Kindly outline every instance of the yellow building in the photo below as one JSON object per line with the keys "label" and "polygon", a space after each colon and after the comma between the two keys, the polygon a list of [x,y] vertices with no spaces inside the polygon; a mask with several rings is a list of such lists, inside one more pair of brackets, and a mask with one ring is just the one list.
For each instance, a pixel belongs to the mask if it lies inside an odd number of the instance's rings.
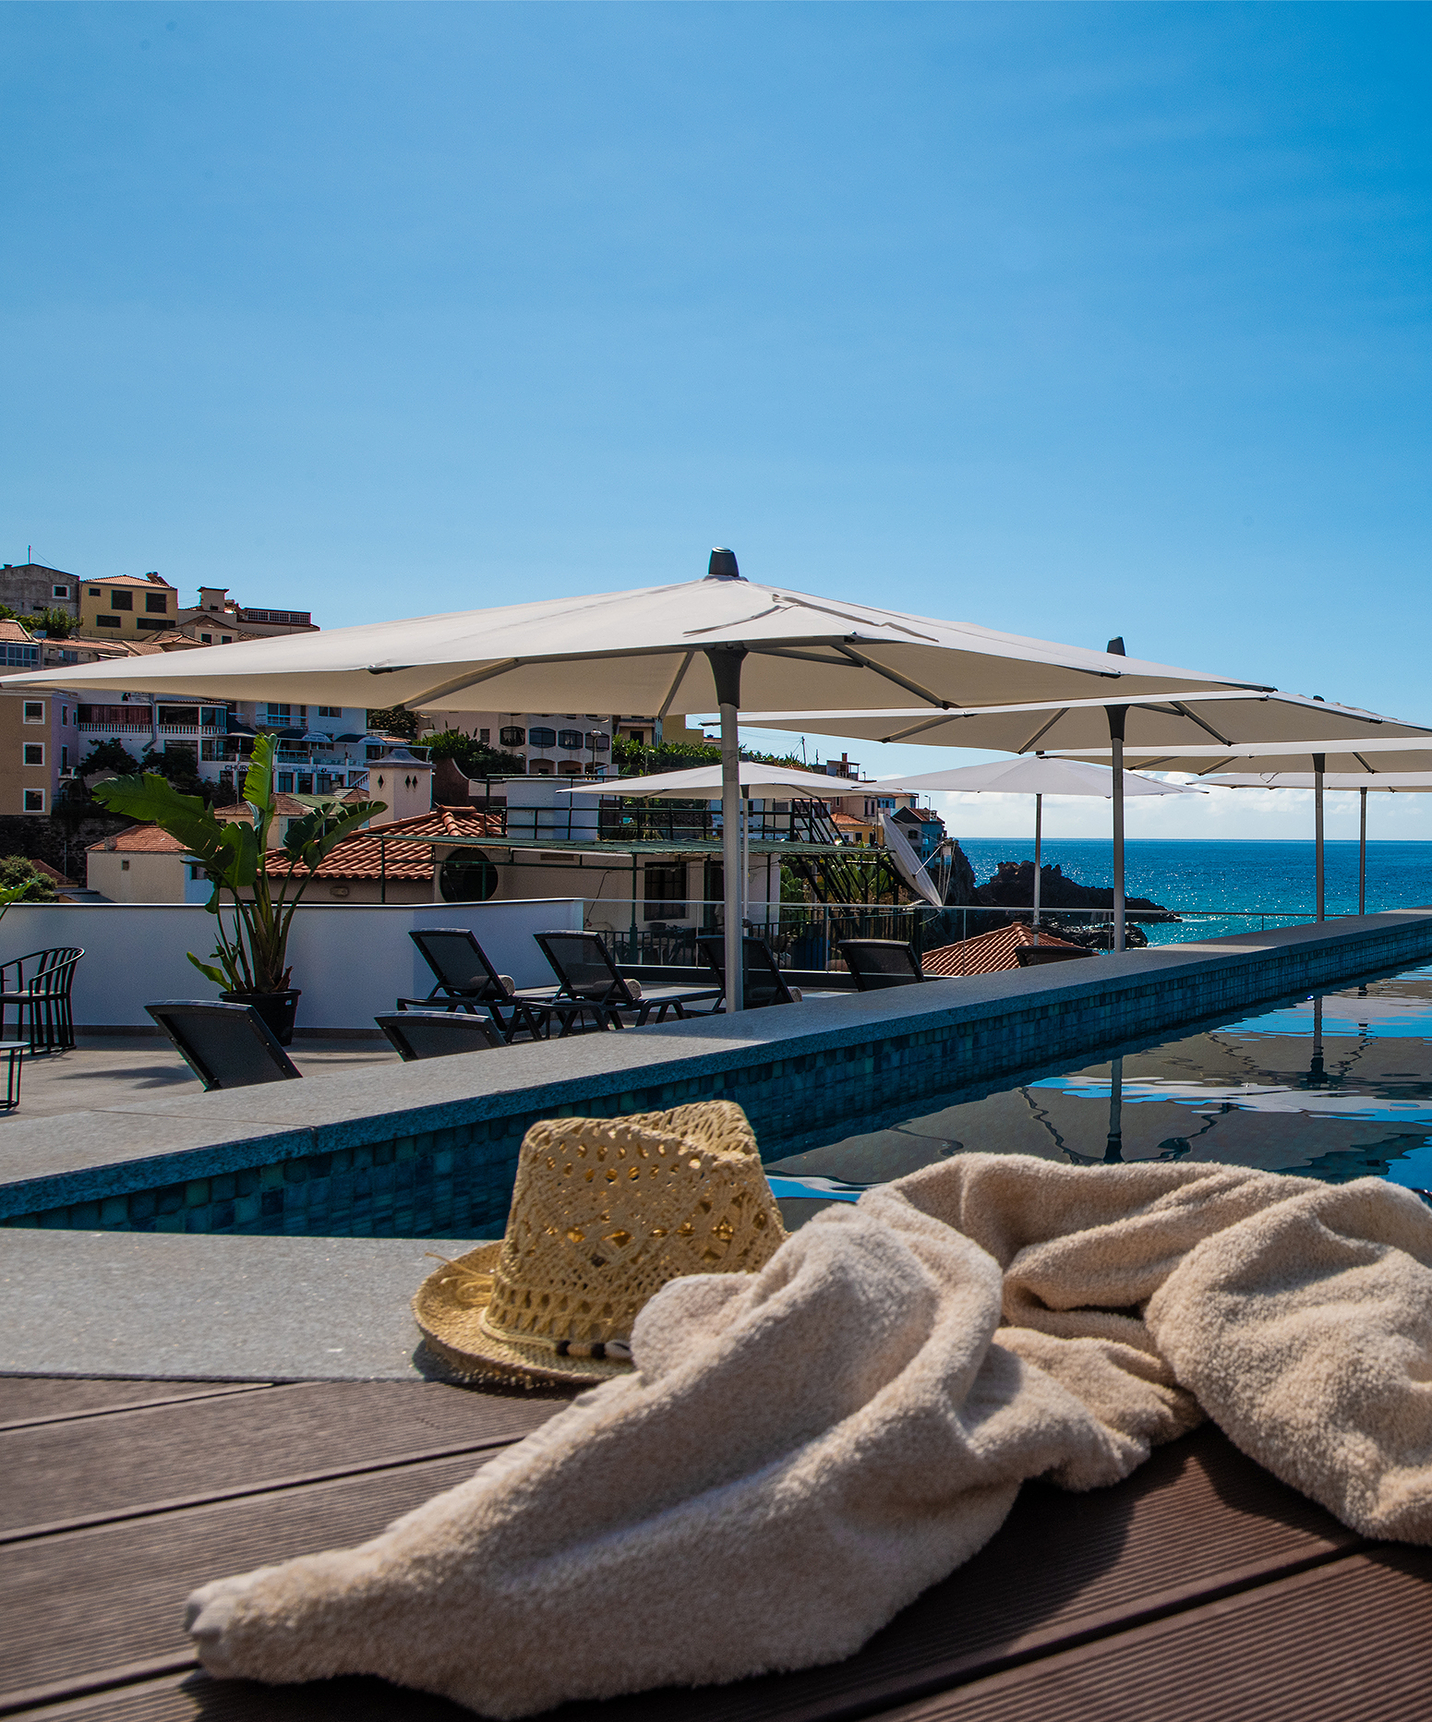
{"label": "yellow building", "polygon": [[174,628],[179,616],[178,592],[155,572],[141,576],[118,576],[84,581],[79,588],[80,617],[78,631],[93,638],[139,639]]}

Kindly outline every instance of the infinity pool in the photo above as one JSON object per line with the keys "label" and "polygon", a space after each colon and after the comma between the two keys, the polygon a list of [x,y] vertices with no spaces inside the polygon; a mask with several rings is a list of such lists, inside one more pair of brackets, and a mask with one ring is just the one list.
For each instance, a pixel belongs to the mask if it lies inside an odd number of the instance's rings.
{"label": "infinity pool", "polygon": [[1073,1071],[997,1090],[952,1090],[945,1104],[867,1133],[847,1134],[766,1166],[791,1224],[832,1199],[854,1199],[861,1189],[962,1151],[1018,1153],[1085,1165],[1161,1160],[1220,1161],[1340,1182],[1374,1174],[1417,1189],[1432,1189],[1432,965],[1351,988],[1321,994],[1223,1026],[1149,1046],[1139,1046]]}

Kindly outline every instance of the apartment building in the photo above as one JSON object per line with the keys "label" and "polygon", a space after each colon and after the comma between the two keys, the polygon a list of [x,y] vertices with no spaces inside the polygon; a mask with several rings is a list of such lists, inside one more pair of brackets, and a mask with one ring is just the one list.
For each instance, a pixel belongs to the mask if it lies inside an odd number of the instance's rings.
{"label": "apartment building", "polygon": [[73,617],[79,616],[78,588],[80,583],[75,575],[43,565],[30,562],[19,565],[7,563],[0,567],[0,602],[19,614],[36,614],[47,609],[60,610]]}
{"label": "apartment building", "polygon": [[[0,690],[0,813],[47,815],[52,811],[63,778],[72,771],[78,755],[77,708],[70,693],[34,695]],[[12,623],[0,623],[0,648],[7,652],[13,642],[4,639],[4,632],[16,626]],[[30,667],[9,663],[9,669]]]}
{"label": "apartment building", "polygon": [[179,613],[178,618],[181,629],[200,644],[227,644],[243,639],[275,636],[319,630],[308,611],[242,606],[228,596],[228,589],[200,586],[198,604]]}
{"label": "apartment building", "polygon": [[[539,776],[599,776],[611,769],[612,738],[617,719],[591,714],[552,714],[451,712],[438,709],[421,712],[422,722],[434,731],[457,730],[498,751],[514,754],[525,761],[527,774]],[[648,720],[642,727],[649,737],[653,725]]]}
{"label": "apartment building", "polygon": [[172,630],[179,616],[178,592],[155,571],[141,576],[114,576],[82,581],[79,586],[79,633],[96,638],[139,639]]}

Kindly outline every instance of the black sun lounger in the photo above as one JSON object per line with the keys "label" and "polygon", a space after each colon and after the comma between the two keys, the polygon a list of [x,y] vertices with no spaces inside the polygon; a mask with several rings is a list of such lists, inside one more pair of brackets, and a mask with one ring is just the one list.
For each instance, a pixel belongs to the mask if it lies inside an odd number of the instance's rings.
{"label": "black sun lounger", "polygon": [[871,939],[854,939],[837,942],[837,950],[854,978],[859,991],[869,991],[923,982],[926,978],[912,944],[893,940]]}
{"label": "black sun lounger", "polygon": [[375,1022],[404,1062],[442,1057],[500,1047],[505,1043],[486,1017],[447,1011],[404,1010],[377,1016]]}
{"label": "black sun lounger", "polygon": [[[636,1013],[637,1027],[646,1024],[655,1012],[657,1021],[664,1020],[667,1011],[672,1009],[680,1020],[686,1016],[685,1005],[706,1001],[713,1005],[720,994],[716,987],[643,986],[622,976],[600,936],[594,932],[562,930],[534,935],[562,985],[549,1006],[556,1015],[569,1011],[575,1020],[588,1011],[595,1016],[598,1027],[623,1027],[622,1013]],[[568,1033],[572,1022],[564,1019],[562,1033]]]}
{"label": "black sun lounger", "polygon": [[543,1009],[553,989],[535,989],[530,993],[520,992],[498,971],[469,928],[430,928],[410,930],[410,936],[437,980],[426,999],[397,999],[399,1012],[411,1006],[431,1010],[486,1012],[504,1041],[510,1043],[523,1028],[535,1039],[543,1037],[549,1020]]}
{"label": "black sun lounger", "polygon": [[145,1008],[207,1090],[236,1088],[301,1077],[301,1073],[253,1006],[236,1003],[179,1000],[148,1004]]}
{"label": "black sun lounger", "polygon": [[[743,937],[744,1009],[750,1009],[801,1001],[801,992],[790,987],[765,939],[746,933]],[[700,935],[696,942],[699,950],[720,981],[723,999],[726,985],[724,934]]]}

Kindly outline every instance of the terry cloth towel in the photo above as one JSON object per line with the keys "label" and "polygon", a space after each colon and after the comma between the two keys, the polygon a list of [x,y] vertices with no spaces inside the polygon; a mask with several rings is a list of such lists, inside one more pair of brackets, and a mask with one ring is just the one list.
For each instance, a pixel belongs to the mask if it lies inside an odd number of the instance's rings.
{"label": "terry cloth towel", "polygon": [[996,1533],[1024,1479],[1041,1476],[1078,1491],[1124,1479],[1160,1444],[1211,1416],[1244,1452],[1366,1534],[1432,1542],[1432,1214],[1415,1195],[1371,1178],[1339,1186],[1225,1166],[1164,1164],[1092,1169],[972,1153],[926,1169],[809,1222],[755,1276],[690,1276],[664,1286],[635,1323],[635,1373],[598,1386],[467,1482],[408,1514],[371,1542],[206,1585],[191,1600],[191,1626],[209,1671],[278,1683],[369,1672],[502,1718],[665,1684],[717,1682],[840,1659]]}

